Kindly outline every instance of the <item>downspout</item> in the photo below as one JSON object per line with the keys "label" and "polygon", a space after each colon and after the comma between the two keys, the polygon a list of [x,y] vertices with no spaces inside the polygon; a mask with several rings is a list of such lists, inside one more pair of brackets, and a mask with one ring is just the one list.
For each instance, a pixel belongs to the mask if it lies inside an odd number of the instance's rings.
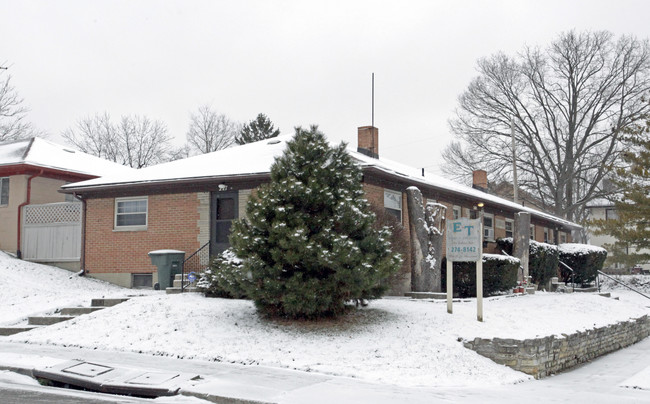
{"label": "downspout", "polygon": [[31,200],[31,180],[42,175],[44,171],[42,168],[38,173],[30,176],[27,181],[27,185],[26,200],[18,206],[17,219],[17,250],[16,254],[19,259],[22,258],[21,247],[21,241],[22,219],[22,208],[25,206],[30,204]]}
{"label": "downspout", "polygon": [[81,201],[82,205],[81,240],[80,263],[81,276],[86,274],[85,265],[85,251],[86,229],[86,201],[80,196],[73,192],[73,196],[80,201]]}

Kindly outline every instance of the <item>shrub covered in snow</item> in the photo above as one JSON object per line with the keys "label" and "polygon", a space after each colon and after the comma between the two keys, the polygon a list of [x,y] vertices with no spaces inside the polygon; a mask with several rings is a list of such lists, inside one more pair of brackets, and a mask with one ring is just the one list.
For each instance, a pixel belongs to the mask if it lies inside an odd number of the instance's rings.
{"label": "shrub covered in snow", "polygon": [[[519,259],[503,255],[491,254],[483,254],[483,296],[491,296],[508,291],[516,286],[517,282],[520,263]],[[460,297],[476,297],[476,263],[472,262],[453,262],[453,283],[454,295]],[[442,264],[442,285],[443,291],[446,291],[446,257]]]}
{"label": "shrub covered in snow", "polygon": [[308,131],[297,127],[295,137],[288,143],[283,155],[277,158],[271,169],[271,182],[260,187],[256,195],[252,196],[247,205],[247,219],[234,222],[231,235],[231,242],[234,253],[243,260],[244,269],[251,272],[253,286],[249,294],[260,311],[268,315],[298,318],[315,318],[335,315],[344,311],[348,301],[381,297],[386,287],[384,280],[398,269],[401,263],[400,255],[392,251],[387,229],[373,230],[374,217],[365,198],[361,182],[361,171],[354,163],[342,144],[335,148],[329,147],[324,135],[313,125]]}
{"label": "shrub covered in snow", "polygon": [[[541,286],[547,284],[551,278],[557,276],[557,272],[559,263],[559,259],[557,246],[530,240],[529,247],[529,273],[532,278],[533,283]],[[513,238],[503,238],[497,240],[498,247],[508,254],[512,255],[513,251]]]}
{"label": "shrub covered in snow", "polygon": [[[599,270],[602,270],[603,265],[607,257],[607,251],[600,247],[590,245],[571,243],[567,243],[559,245],[560,255],[560,260],[574,270],[575,283],[586,284],[593,282],[596,278]],[[560,265],[560,275],[563,281],[568,282],[572,281],[572,275],[571,271],[562,265]]]}
{"label": "shrub covered in snow", "polygon": [[248,291],[252,285],[248,271],[244,269],[242,261],[236,257],[232,249],[228,249],[214,259],[209,269],[204,272],[197,285],[198,288],[204,292],[206,296],[234,298],[244,298],[248,296]]}

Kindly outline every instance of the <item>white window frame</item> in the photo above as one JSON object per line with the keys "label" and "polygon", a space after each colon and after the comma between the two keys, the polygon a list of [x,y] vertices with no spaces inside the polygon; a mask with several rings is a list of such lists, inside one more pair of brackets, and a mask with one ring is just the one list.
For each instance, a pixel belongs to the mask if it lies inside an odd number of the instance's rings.
{"label": "white window frame", "polygon": [[560,232],[559,235],[560,243],[566,243],[567,239],[567,237],[566,233],[562,232]]}
{"label": "white window frame", "polygon": [[[399,211],[399,222],[402,223],[403,221],[402,216],[403,218],[402,194],[401,192],[387,189],[384,189],[384,207],[386,210]],[[391,202],[397,202],[397,206],[390,203]],[[388,201],[390,206],[387,206],[387,201]]]}
{"label": "white window frame", "polygon": [[452,218],[454,219],[458,219],[462,217],[462,211],[461,207],[457,205],[453,205],[452,210]]}
{"label": "white window frame", "polygon": [[[494,233],[495,227],[495,218],[494,214],[488,213],[484,213],[483,216],[483,222],[484,240],[489,241],[495,241]],[[489,227],[485,225],[485,219],[487,218],[491,219],[491,224],[493,224]]]}
{"label": "white window frame", "polygon": [[[505,228],[504,226],[505,232],[505,237],[511,237],[514,239],[514,221],[515,220],[506,218],[505,221]],[[508,223],[510,223],[511,227],[510,234],[511,232],[510,236],[508,236],[508,231],[509,233],[508,227]]]}
{"label": "white window frame", "polygon": [[530,228],[529,226],[530,232],[530,238],[531,240],[535,240],[535,226],[534,224],[530,224]]}
{"label": "white window frame", "polygon": [[[114,213],[114,231],[136,231],[147,230],[148,226],[148,196],[142,197],[133,197],[115,198]],[[134,213],[126,213],[118,214],[118,206],[120,202],[134,202],[137,201],[146,201],[145,220],[145,225],[138,225],[118,226],[117,221],[118,215],[138,214],[142,214],[142,212]]]}
{"label": "white window frame", "polygon": [[[10,178],[8,177],[0,177],[0,205],[1,207],[5,207],[9,205],[10,187]],[[6,189],[7,189],[6,198],[6,203],[2,204],[2,193],[3,185],[6,181],[7,184]]]}

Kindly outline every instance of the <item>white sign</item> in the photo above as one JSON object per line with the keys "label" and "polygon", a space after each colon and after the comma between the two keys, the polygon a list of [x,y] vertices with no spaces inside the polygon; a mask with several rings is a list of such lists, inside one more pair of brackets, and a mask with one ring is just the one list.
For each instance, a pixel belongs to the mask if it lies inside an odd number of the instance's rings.
{"label": "white sign", "polygon": [[446,257],[448,261],[463,262],[475,262],[481,260],[482,244],[480,229],[480,219],[459,218],[447,221]]}

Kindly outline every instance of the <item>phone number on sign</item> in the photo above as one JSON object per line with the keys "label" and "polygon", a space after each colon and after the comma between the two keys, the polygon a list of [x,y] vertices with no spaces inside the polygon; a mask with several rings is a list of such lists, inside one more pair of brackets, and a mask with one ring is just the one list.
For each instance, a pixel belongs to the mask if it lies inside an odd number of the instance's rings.
{"label": "phone number on sign", "polygon": [[476,247],[451,247],[451,252],[456,253],[456,252],[461,253],[473,253],[477,252]]}

